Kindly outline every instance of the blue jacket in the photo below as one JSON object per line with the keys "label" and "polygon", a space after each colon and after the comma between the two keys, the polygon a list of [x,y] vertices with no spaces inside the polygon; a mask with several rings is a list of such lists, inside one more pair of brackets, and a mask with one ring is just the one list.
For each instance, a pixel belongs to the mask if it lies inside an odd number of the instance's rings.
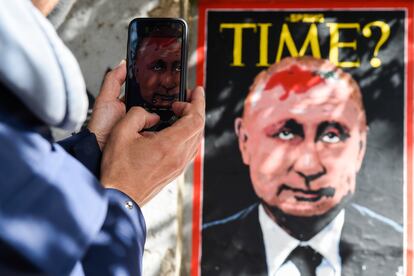
{"label": "blue jacket", "polygon": [[[84,132],[62,143],[66,149],[52,141],[50,130],[32,117],[24,107],[15,104],[11,105],[3,98],[6,92],[1,91],[0,110],[0,275],[141,275],[143,253],[146,234],[145,222],[140,209],[129,197],[117,190],[103,188],[94,174],[98,174],[100,152],[93,134]],[[80,160],[75,159],[67,150]]]}

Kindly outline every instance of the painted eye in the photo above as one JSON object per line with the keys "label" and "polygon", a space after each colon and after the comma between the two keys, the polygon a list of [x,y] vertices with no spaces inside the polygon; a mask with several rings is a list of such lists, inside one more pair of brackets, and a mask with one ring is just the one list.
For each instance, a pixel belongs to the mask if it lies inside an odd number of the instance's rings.
{"label": "painted eye", "polygon": [[163,69],[162,66],[161,66],[157,64],[153,66],[152,69],[152,70],[158,72],[156,71],[161,71]]}
{"label": "painted eye", "polygon": [[326,143],[330,143],[333,144],[337,143],[341,141],[340,137],[335,133],[333,132],[327,132],[321,136],[320,140]]}
{"label": "painted eye", "polygon": [[173,64],[173,70],[176,72],[181,72],[182,68],[181,69],[181,65],[179,61],[175,62]]}
{"label": "painted eye", "polygon": [[294,137],[295,136],[291,131],[287,130],[283,130],[281,131],[276,135],[279,139],[284,140],[292,140]]}
{"label": "painted eye", "polygon": [[150,66],[149,68],[154,72],[161,72],[165,71],[166,66],[164,61],[160,60],[153,62]]}

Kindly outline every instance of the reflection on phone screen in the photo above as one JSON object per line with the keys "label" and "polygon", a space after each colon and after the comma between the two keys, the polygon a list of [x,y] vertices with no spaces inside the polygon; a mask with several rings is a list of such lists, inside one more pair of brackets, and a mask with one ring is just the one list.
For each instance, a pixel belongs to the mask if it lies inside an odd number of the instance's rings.
{"label": "reflection on phone screen", "polygon": [[[132,102],[136,105],[142,106],[151,112],[155,112],[161,116],[161,123],[171,124],[176,118],[171,110],[172,103],[179,100],[182,63],[181,57],[182,39],[182,27],[179,23],[151,24],[137,24],[137,26],[131,26],[130,35],[130,51],[129,56],[130,60],[129,73],[130,82],[128,86],[128,102]],[[131,35],[131,30],[136,32]]]}

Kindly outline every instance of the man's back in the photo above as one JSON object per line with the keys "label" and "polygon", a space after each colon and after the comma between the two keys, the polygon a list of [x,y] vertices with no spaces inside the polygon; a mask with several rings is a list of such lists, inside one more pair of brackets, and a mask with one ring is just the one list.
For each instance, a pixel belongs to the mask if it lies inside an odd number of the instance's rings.
{"label": "man's back", "polygon": [[[61,146],[53,142],[49,128],[36,119],[6,88],[2,87],[2,100],[0,104],[0,229],[0,275],[27,274],[35,273],[57,275],[83,275],[90,272],[110,275],[112,270],[118,267],[132,274],[139,274],[141,270],[142,255],[146,235],[144,219],[137,206],[130,210],[124,207],[124,202],[130,199],[118,192],[104,189],[93,174],[77,160],[66,152]],[[89,146],[86,150],[92,150]]]}

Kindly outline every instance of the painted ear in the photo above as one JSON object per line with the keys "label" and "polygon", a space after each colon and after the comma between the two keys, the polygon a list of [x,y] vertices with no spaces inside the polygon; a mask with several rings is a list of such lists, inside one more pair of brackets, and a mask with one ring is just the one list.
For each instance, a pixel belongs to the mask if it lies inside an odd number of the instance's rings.
{"label": "painted ear", "polygon": [[250,158],[248,157],[250,156],[248,152],[248,136],[247,132],[243,123],[243,119],[239,117],[235,119],[235,131],[238,138],[239,148],[242,158],[244,164],[249,165]]}

